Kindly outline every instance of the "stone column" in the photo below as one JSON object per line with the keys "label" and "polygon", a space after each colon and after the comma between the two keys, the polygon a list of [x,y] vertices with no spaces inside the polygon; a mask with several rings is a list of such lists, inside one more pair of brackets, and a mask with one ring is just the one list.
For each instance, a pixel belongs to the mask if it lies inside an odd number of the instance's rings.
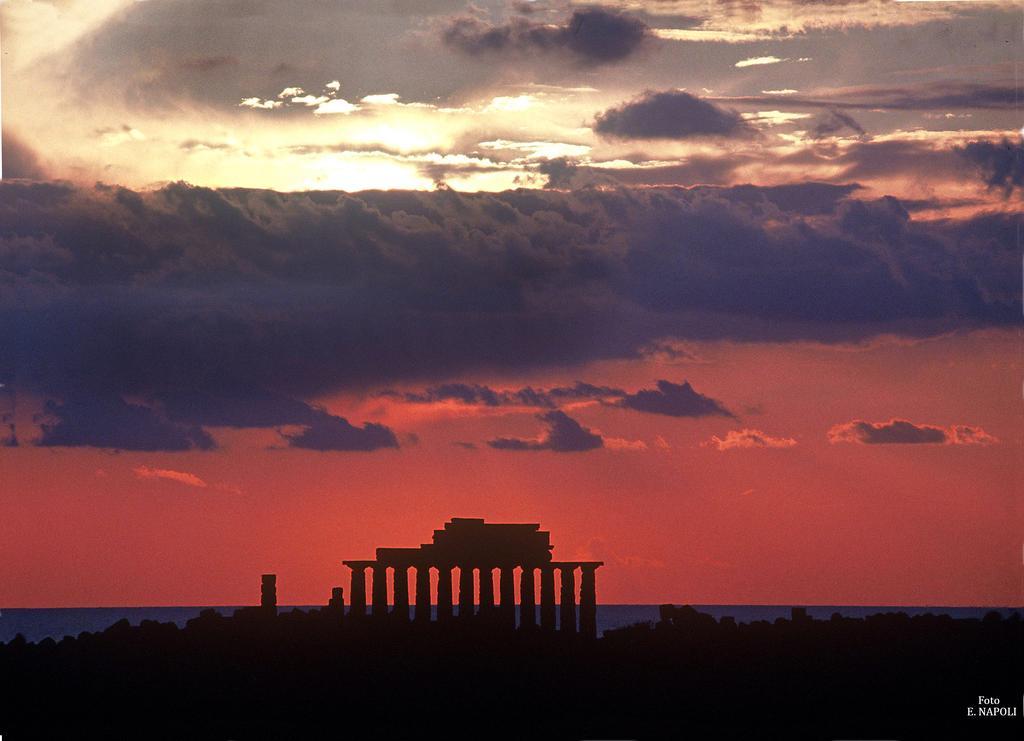
{"label": "stone column", "polygon": [[374,563],[372,567],[372,615],[375,617],[385,617],[387,614],[387,567],[379,563]]}
{"label": "stone column", "polygon": [[430,622],[431,618],[431,598],[430,575],[430,567],[422,564],[416,567],[415,620],[418,622]]}
{"label": "stone column", "polygon": [[540,566],[541,576],[541,599],[540,622],[542,630],[555,630],[555,615],[556,617],[554,590],[554,567],[548,565]]}
{"label": "stone column", "polygon": [[366,593],[365,566],[349,565],[349,567],[352,571],[350,585],[350,606],[349,615],[353,617],[360,618],[365,617],[366,611]]}
{"label": "stone column", "polygon": [[593,639],[597,637],[597,626],[596,577],[596,571],[600,563],[582,563],[582,568],[580,594],[580,632],[583,636]]}
{"label": "stone column", "polygon": [[393,600],[394,604],[392,614],[396,619],[402,622],[407,622],[409,619],[409,603],[408,570],[408,566],[395,566],[393,576]]}
{"label": "stone column", "polygon": [[500,568],[499,582],[500,604],[500,621],[503,626],[513,630],[516,626],[514,587],[514,567],[507,565]]}
{"label": "stone column", "polygon": [[480,614],[490,619],[494,614],[495,600],[493,580],[493,570],[491,566],[481,567],[479,571],[479,591],[480,595],[479,600]]}
{"label": "stone column", "polygon": [[276,612],[277,603],[276,586],[276,574],[263,574],[261,577],[261,607],[266,610]]}
{"label": "stone column", "polygon": [[561,566],[560,624],[559,629],[563,632],[576,632],[575,573],[576,564],[566,564]]}
{"label": "stone column", "polygon": [[523,566],[520,578],[520,627],[524,629],[531,629],[536,627],[535,575],[534,566]]}
{"label": "stone column", "polygon": [[466,620],[474,615],[474,578],[473,567],[465,564],[460,566],[459,592],[459,617]]}
{"label": "stone column", "polygon": [[446,622],[450,621],[453,615],[452,588],[452,574],[451,567],[446,565],[438,567],[437,610],[438,622]]}

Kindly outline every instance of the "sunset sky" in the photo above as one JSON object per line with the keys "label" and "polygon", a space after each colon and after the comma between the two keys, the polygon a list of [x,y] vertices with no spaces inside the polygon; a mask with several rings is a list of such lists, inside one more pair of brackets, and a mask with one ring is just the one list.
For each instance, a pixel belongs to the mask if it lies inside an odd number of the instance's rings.
{"label": "sunset sky", "polygon": [[0,607],[252,603],[261,573],[276,572],[282,604],[325,603],[332,586],[349,584],[341,559],[370,558],[376,546],[416,546],[452,516],[543,524],[560,559],[603,559],[598,599],[612,603],[1019,605],[1024,599],[1024,423],[1021,344],[1022,14],[1018,3],[851,0],[608,0],[586,4],[517,0],[7,0],[1,3],[3,157],[0,218]]}

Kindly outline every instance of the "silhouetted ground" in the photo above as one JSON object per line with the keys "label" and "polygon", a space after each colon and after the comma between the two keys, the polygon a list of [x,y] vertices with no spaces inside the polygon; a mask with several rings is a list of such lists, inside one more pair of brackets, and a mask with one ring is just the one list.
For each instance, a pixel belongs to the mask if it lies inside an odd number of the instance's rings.
{"label": "silhouetted ground", "polygon": [[[1024,628],[1019,615],[971,620],[886,614],[865,619],[787,620],[738,625],[684,608],[665,609],[662,622],[610,631],[597,641],[556,634],[505,632],[480,623],[466,627],[342,621],[334,611],[289,612],[276,617],[258,609],[241,610],[229,619],[209,610],[183,628],[149,621],[133,628],[125,620],[100,633],[29,645],[19,638],[0,646],[0,732],[5,740],[83,738],[265,739],[318,738],[373,739],[461,738],[474,739],[971,739],[1024,738],[1021,702],[1024,691]],[[968,707],[978,707],[979,695],[998,698],[1016,717],[967,717]]]}

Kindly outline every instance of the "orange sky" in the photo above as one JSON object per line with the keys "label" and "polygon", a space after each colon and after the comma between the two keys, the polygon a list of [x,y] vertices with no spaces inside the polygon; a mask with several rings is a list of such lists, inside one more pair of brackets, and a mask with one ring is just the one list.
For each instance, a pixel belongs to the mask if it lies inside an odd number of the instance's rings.
{"label": "orange sky", "polygon": [[[281,603],[321,603],[334,585],[349,585],[341,559],[372,557],[375,546],[418,545],[450,516],[481,516],[493,521],[535,521],[551,531],[555,558],[603,558],[598,596],[610,604],[646,602],[995,605],[1020,604],[1021,513],[1018,487],[1022,471],[1019,336],[1011,332],[980,332],[912,344],[880,341],[871,349],[708,343],[689,346],[698,360],[669,364],[652,361],[601,363],[515,380],[540,386],[579,379],[636,388],[660,378],[686,380],[736,411],[740,418],[676,419],[589,404],[571,410],[580,423],[607,436],[646,443],[648,450],[601,450],[572,454],[498,451],[481,444],[495,435],[535,436],[541,427],[531,410],[436,410],[349,396],[326,400],[331,411],[388,423],[407,441],[399,451],[332,453],[268,449],[278,438],[273,432],[216,430],[221,449],[213,452],[141,453],[23,447],[3,452],[4,519],[0,555],[6,565],[0,596],[3,606],[246,604],[256,599],[259,573],[277,572]],[[1000,441],[990,445],[872,445],[828,442],[830,426],[857,418],[883,422],[894,416],[937,426],[978,425]],[[743,427],[798,441],[789,448],[720,451],[701,442]],[[137,474],[140,468],[191,474],[204,484]],[[499,388],[512,385],[499,378],[472,378]],[[455,440],[476,442],[477,451],[451,445]]]}

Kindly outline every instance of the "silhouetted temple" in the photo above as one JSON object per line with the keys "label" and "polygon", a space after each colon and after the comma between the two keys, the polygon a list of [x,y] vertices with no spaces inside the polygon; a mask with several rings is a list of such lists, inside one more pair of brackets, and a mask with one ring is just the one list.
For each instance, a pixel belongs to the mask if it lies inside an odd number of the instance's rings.
{"label": "silhouetted temple", "polygon": [[[347,560],[342,563],[351,569],[350,616],[367,616],[366,575],[369,569],[372,581],[371,616],[410,620],[409,569],[415,569],[414,621],[431,621],[434,603],[438,622],[469,619],[486,620],[511,629],[516,627],[515,582],[518,573],[520,598],[518,627],[522,629],[562,630],[596,638],[596,571],[603,561],[552,561],[550,535],[537,524],[485,523],[484,519],[454,518],[440,530],[434,530],[432,542],[409,548],[378,547],[375,560]],[[393,608],[388,610],[388,574],[392,580]],[[453,571],[458,570],[458,598],[453,600]],[[432,594],[431,569],[437,572],[436,601]],[[580,569],[579,608],[577,616],[576,569]],[[560,599],[556,608],[555,593],[556,571],[559,578]],[[538,571],[540,590],[538,622],[536,591]],[[499,570],[498,591],[495,595],[493,572]]]}

